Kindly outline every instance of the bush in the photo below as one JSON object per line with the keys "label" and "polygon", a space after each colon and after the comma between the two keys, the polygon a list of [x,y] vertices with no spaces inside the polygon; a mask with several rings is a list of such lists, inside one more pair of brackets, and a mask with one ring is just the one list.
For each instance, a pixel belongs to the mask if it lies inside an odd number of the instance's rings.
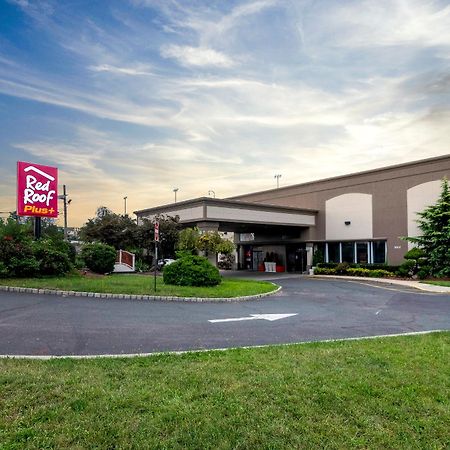
{"label": "bush", "polygon": [[423,265],[417,273],[417,277],[422,280],[430,276],[432,271],[432,270],[431,266]]}
{"label": "bush", "polygon": [[217,268],[210,263],[206,258],[198,256],[190,255],[177,260],[171,264],[164,267],[163,276],[164,283],[169,284],[183,286],[214,286],[220,284],[221,280],[221,277]]}
{"label": "bush", "polygon": [[[73,268],[70,260],[68,254],[53,247],[52,248],[51,242],[45,241],[37,241],[34,246],[34,254],[39,263],[39,273],[42,275],[62,275],[68,272]],[[69,246],[65,248],[68,250]]]}
{"label": "bush", "polygon": [[337,268],[335,267],[339,264],[338,263],[330,262],[328,263],[318,263],[317,266],[319,268],[323,268],[330,269]]}
{"label": "bush", "polygon": [[407,260],[402,264],[400,265],[397,271],[397,275],[401,277],[410,277],[414,274],[414,270],[416,266],[416,262],[415,261],[410,259],[411,260]]}
{"label": "bush", "polygon": [[1,261],[0,262],[0,278],[4,278],[8,277],[9,273],[8,267]]}
{"label": "bush", "polygon": [[324,259],[324,256],[321,250],[317,248],[313,255],[313,260],[312,265],[314,266],[318,266],[318,265],[323,263]]}
{"label": "bush", "polygon": [[218,268],[224,270],[231,270],[235,261],[235,259],[234,255],[230,254],[226,254],[224,255],[220,255],[218,263]]}
{"label": "bush", "polygon": [[40,267],[39,263],[34,256],[22,257],[20,256],[11,258],[9,266],[9,271],[12,276],[21,277],[34,277],[39,275],[39,271]]}
{"label": "bush", "polygon": [[337,265],[335,269],[337,274],[340,275],[346,275],[349,268],[350,268],[350,264],[346,262],[342,262]]}
{"label": "bush", "polygon": [[115,248],[106,244],[96,243],[94,244],[88,244],[83,247],[81,252],[81,256],[86,266],[87,267],[94,272],[102,274],[109,273],[113,271],[116,258],[116,252]]}
{"label": "bush", "polygon": [[314,274],[317,275],[336,275],[336,270],[332,268],[320,267],[318,267],[314,269]]}

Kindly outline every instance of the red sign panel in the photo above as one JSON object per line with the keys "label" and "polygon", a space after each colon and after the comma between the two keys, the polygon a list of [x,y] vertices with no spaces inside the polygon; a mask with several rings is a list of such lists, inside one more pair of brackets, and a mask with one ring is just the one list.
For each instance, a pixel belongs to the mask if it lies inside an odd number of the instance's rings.
{"label": "red sign panel", "polygon": [[22,216],[58,217],[58,196],[57,192],[58,178],[58,168],[23,162],[17,162],[17,215]]}
{"label": "red sign panel", "polygon": [[154,232],[155,242],[159,242],[159,222],[155,222],[154,227]]}

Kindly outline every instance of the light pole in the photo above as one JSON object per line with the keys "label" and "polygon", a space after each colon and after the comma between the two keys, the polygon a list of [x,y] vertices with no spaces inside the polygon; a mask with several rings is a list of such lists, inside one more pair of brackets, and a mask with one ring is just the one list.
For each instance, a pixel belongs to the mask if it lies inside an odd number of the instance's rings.
{"label": "light pole", "polygon": [[176,204],[177,201],[177,192],[179,189],[180,188],[175,188],[173,189],[174,195],[174,200]]}
{"label": "light pole", "polygon": [[214,199],[215,197],[215,191],[211,190],[208,191],[208,196],[211,196],[212,195]]}
{"label": "light pole", "polygon": [[277,174],[273,177],[277,180],[277,188],[279,188],[279,177],[280,179],[282,175],[281,174]]}
{"label": "light pole", "polygon": [[125,196],[123,197],[124,201],[124,214],[126,217],[127,213],[127,196]]}

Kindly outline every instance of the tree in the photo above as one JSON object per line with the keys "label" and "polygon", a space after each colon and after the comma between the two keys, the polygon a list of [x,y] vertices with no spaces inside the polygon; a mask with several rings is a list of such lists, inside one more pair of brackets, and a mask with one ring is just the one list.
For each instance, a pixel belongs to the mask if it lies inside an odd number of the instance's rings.
{"label": "tree", "polygon": [[197,255],[198,251],[197,245],[200,234],[198,228],[184,228],[179,234],[179,239],[178,243],[177,248],[180,252],[184,254],[188,254]]}
{"label": "tree", "polygon": [[159,255],[163,258],[175,257],[175,249],[178,242],[180,231],[179,216],[174,217],[161,215],[156,217],[152,220],[148,219],[143,219],[137,229],[137,239],[136,246],[141,249],[144,249],[147,256],[153,254],[154,250],[154,225],[155,221],[159,221]]}
{"label": "tree", "polygon": [[442,190],[439,198],[435,204],[428,207],[422,212],[418,213],[420,218],[417,221],[423,235],[416,237],[407,237],[406,240],[415,244],[423,250],[427,263],[431,269],[431,275],[439,277],[445,277],[450,276],[450,191],[448,181],[445,177],[442,182]]}
{"label": "tree", "polygon": [[231,254],[235,248],[234,244],[230,241],[221,237],[217,231],[208,231],[201,235],[198,241],[198,249],[205,252],[205,254],[214,253]]}
{"label": "tree", "polygon": [[105,207],[98,208],[96,217],[88,220],[86,224],[81,228],[80,233],[82,240],[89,242],[101,242],[112,246],[116,249],[133,249],[136,245],[136,238],[137,224],[127,215],[119,215],[114,213]]}

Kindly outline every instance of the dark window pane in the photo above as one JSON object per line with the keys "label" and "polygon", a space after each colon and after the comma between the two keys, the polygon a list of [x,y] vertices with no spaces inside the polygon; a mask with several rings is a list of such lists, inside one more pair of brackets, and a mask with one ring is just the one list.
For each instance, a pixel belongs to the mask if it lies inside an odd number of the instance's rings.
{"label": "dark window pane", "polygon": [[357,263],[362,264],[367,264],[368,262],[367,243],[357,243]]}
{"label": "dark window pane", "polygon": [[374,263],[377,264],[385,264],[386,260],[385,247],[385,241],[374,241],[373,244],[373,255]]}
{"label": "dark window pane", "polygon": [[342,262],[354,263],[354,243],[352,242],[343,242],[342,245]]}
{"label": "dark window pane", "polygon": [[328,252],[329,262],[334,262],[338,263],[340,255],[339,254],[339,243],[328,243]]}

